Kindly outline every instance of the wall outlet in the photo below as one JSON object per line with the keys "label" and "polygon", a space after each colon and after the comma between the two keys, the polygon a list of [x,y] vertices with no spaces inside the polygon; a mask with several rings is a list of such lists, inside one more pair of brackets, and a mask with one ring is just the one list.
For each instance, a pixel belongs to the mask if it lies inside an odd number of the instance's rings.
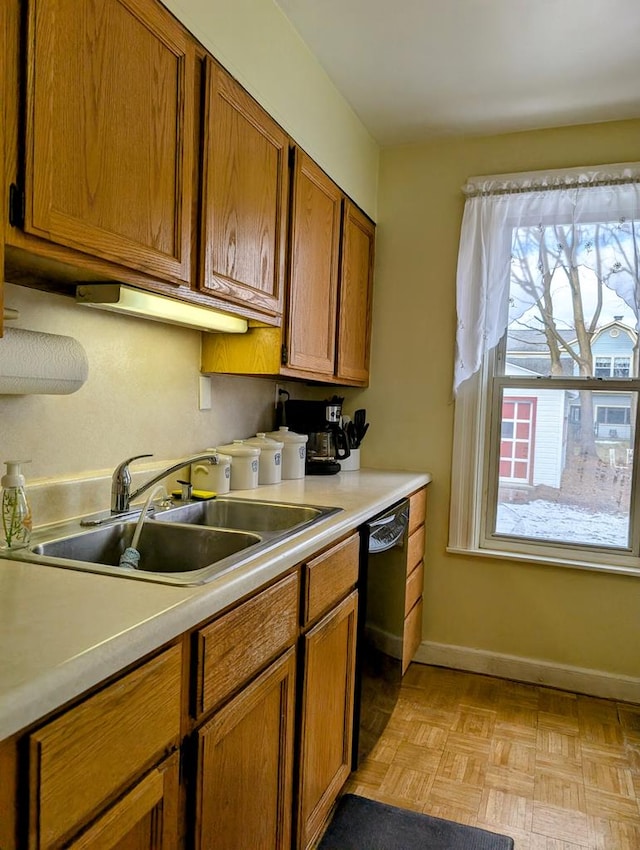
{"label": "wall outlet", "polygon": [[199,375],[199,410],[210,410],[212,406],[211,380],[209,376]]}

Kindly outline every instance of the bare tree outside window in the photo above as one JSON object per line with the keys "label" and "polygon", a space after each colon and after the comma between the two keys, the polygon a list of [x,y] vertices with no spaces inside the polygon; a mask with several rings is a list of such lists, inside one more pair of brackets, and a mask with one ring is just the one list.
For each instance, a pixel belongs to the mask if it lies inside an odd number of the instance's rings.
{"label": "bare tree outside window", "polygon": [[[637,330],[638,310],[635,293],[640,282],[640,243],[636,222],[623,219],[576,224],[555,224],[518,227],[513,230],[509,300],[510,320],[507,329],[502,371],[513,380],[501,390],[501,418],[515,436],[500,439],[495,532],[599,545],[604,541],[587,516],[611,527],[611,515],[622,519],[610,541],[605,534],[605,545],[627,546],[629,542],[629,517],[637,400],[636,386],[607,388],[607,381],[629,381],[638,376],[639,343]],[[516,506],[535,503],[548,505],[548,521],[539,520],[539,531],[525,530],[514,514]],[[585,511],[584,522],[574,520],[561,530],[552,520],[559,506]],[[539,378],[555,379],[545,390],[532,389]]]}

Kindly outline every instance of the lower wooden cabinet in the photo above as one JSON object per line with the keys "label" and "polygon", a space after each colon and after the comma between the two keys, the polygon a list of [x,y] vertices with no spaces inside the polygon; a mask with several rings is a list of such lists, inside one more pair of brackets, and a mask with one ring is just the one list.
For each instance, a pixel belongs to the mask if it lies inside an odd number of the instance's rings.
{"label": "lower wooden cabinet", "polygon": [[312,845],[326,821],[337,796],[350,772],[355,678],[357,591],[354,591],[336,607],[326,615],[304,636],[302,690],[297,819],[297,849],[304,850]]}
{"label": "lower wooden cabinet", "polygon": [[[127,812],[132,830],[136,819],[145,805],[150,814],[165,794],[164,778],[147,779],[141,798],[134,794],[127,803],[122,798],[139,778],[164,759],[165,755],[179,746],[182,690],[182,653],[180,644],[170,648],[54,719],[28,736],[30,800],[28,850],[49,850],[76,845],[76,835],[101,818],[95,827],[102,843],[86,844],[86,839],[77,838],[77,847],[171,847],[170,843],[120,844],[110,837],[126,823],[120,817],[104,815],[112,804]],[[150,835],[158,828],[149,826],[146,832]],[[166,822],[162,830],[169,835],[169,827]],[[171,805],[163,817],[168,818],[171,809]],[[144,834],[144,825],[138,839]]]}
{"label": "lower wooden cabinet", "polygon": [[1,850],[293,850],[308,850],[317,839],[351,770],[356,654],[359,536],[356,532],[323,550],[275,582],[189,632],[130,671],[102,685],[55,716],[0,744],[0,809],[16,813],[0,819]]}
{"label": "lower wooden cabinet", "polygon": [[422,640],[422,623],[423,599],[426,502],[426,488],[422,488],[410,496],[408,536],[406,544],[406,575],[402,654],[402,674],[406,672]]}
{"label": "lower wooden cabinet", "polygon": [[179,754],[175,753],[149,773],[83,833],[69,844],[65,845],[66,850],[175,850],[179,847],[178,832]]}
{"label": "lower wooden cabinet", "polygon": [[293,752],[294,740],[295,650],[291,649],[213,716],[198,732],[198,763],[196,833],[196,850],[249,850],[289,850],[291,841]]}

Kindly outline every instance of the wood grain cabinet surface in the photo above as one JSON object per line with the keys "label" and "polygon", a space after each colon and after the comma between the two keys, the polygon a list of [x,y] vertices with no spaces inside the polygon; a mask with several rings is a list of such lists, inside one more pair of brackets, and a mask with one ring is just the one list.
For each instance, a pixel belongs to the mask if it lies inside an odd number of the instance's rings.
{"label": "wood grain cabinet surface", "polygon": [[303,599],[302,622],[305,627],[327,612],[355,587],[358,580],[360,543],[358,535],[352,535],[306,563],[303,568]]}
{"label": "wood grain cabinet surface", "polygon": [[339,189],[316,164],[312,159],[299,149],[295,149],[292,196],[289,285],[286,330],[286,359],[285,366],[289,369],[329,376],[333,376],[335,365],[340,228],[342,195]]}
{"label": "wood grain cabinet surface", "polygon": [[282,129],[235,80],[207,56],[205,60],[205,98],[202,193],[201,288],[223,298],[278,318],[282,315],[285,275],[289,180],[289,137]]}
{"label": "wood grain cabinet surface", "polygon": [[426,504],[427,492],[425,487],[410,496],[408,535],[406,547],[406,575],[402,651],[402,674],[406,671],[418,648],[422,639],[422,621],[423,599]]}
{"label": "wood grain cabinet surface", "polygon": [[[180,744],[182,668],[181,645],[172,647],[93,695],[29,735],[29,850],[47,850],[61,847],[134,782]],[[121,830],[125,809],[132,829],[140,819],[131,815],[148,805],[150,814],[165,793],[164,784],[166,777],[162,773],[155,779],[151,779],[126,803],[120,804],[121,816],[111,818],[96,828],[107,846],[107,823],[112,824],[114,830]],[[79,841],[78,847],[90,846]],[[149,784],[156,790],[148,790]]]}
{"label": "wood grain cabinet surface", "polygon": [[[4,310],[4,255],[5,251],[4,240],[6,210],[5,173],[5,107],[0,109],[0,268],[1,272],[0,277],[0,338],[3,334]],[[0,95],[4,95],[6,89],[7,63],[7,33],[8,21],[6,3],[1,3],[0,8]]]}
{"label": "wood grain cabinet surface", "polygon": [[295,651],[292,647],[211,718],[198,732],[198,766],[195,850],[237,850],[244,848],[255,850],[291,850],[293,752],[295,724]]}
{"label": "wood grain cabinet surface", "polygon": [[337,324],[337,345],[335,375],[339,382],[366,385],[369,379],[370,338],[372,315],[372,298],[375,228],[372,222],[349,200],[345,198],[343,210],[342,239]]}
{"label": "wood grain cabinet surface", "polygon": [[178,830],[179,768],[179,753],[174,753],[142,779],[77,838],[65,846],[65,850],[179,850]]}
{"label": "wood grain cabinet surface", "polygon": [[303,850],[311,846],[324,826],[339,792],[350,773],[355,686],[356,636],[358,590],[354,589],[358,579],[360,539],[358,534],[353,534],[310,559],[303,567],[303,601],[302,616],[303,634],[301,650],[300,708],[296,818],[296,849]]}
{"label": "wood grain cabinet surface", "polygon": [[357,607],[357,591],[354,591],[304,635],[300,743],[297,818],[297,849],[302,850],[311,847],[326,823],[334,803],[350,772],[351,758],[355,673]]}
{"label": "wood grain cabinet surface", "polygon": [[253,327],[244,335],[204,334],[202,350],[202,368],[203,372],[278,376],[312,380],[328,384],[367,386],[369,378],[369,363],[375,226],[306,153],[295,147],[292,174],[292,202],[290,211],[289,268],[284,310],[285,320],[282,328]]}
{"label": "wood grain cabinet surface", "polygon": [[196,634],[196,716],[205,720],[196,731],[197,753],[195,784],[195,850],[233,850],[244,847],[260,850],[290,850],[293,813],[293,761],[295,726],[296,641],[299,633],[299,569],[200,628]]}
{"label": "wood grain cabinet surface", "polygon": [[196,699],[195,716],[199,717],[217,707],[287,648],[293,645],[298,634],[299,572],[294,572],[197,631],[196,678]]}
{"label": "wood grain cabinet surface", "polygon": [[158,1],[140,0],[8,0],[8,71],[2,90],[6,98],[7,129],[6,178],[17,188],[6,223],[0,225],[7,238],[7,277],[16,282],[70,293],[79,282],[114,280],[243,316],[254,321],[246,335],[209,334],[204,337],[202,371],[278,376],[357,386],[368,385],[375,226],[329,177]]}
{"label": "wood grain cabinet surface", "polygon": [[156,0],[30,0],[28,18],[26,95],[25,230],[32,235],[174,282],[191,282],[191,232],[194,138],[195,41]]}

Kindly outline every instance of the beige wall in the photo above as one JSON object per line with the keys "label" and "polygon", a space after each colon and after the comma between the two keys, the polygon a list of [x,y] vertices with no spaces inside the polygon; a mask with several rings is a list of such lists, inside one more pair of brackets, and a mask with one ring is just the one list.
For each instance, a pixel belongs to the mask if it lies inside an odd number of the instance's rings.
{"label": "beige wall", "polygon": [[463,204],[460,188],[469,175],[635,160],[640,159],[640,120],[481,138],[445,139],[422,145],[384,150],[381,163],[373,339],[372,385],[368,391],[348,394],[352,400],[367,407],[372,425],[362,451],[365,464],[431,471],[424,623],[424,638],[430,641],[633,676],[640,676],[640,579],[446,554],[454,408],[451,399],[455,325],[455,276],[458,240]]}
{"label": "beige wall", "polygon": [[[30,485],[48,479],[72,479],[109,473],[124,457],[153,452],[155,463],[182,457],[231,439],[250,435],[273,425],[274,381],[222,376],[212,376],[212,410],[199,410],[200,332],[76,306],[70,299],[6,284],[5,304],[20,310],[19,327],[73,336],[85,347],[89,362],[89,378],[81,389],[70,395],[0,396],[1,460],[29,458],[32,462],[24,470]],[[52,516],[35,515],[36,524],[51,520]]]}
{"label": "beige wall", "polygon": [[165,4],[227,69],[267,110],[308,154],[375,220],[379,148],[340,93],[335,88],[318,62],[273,0],[163,0]]}

